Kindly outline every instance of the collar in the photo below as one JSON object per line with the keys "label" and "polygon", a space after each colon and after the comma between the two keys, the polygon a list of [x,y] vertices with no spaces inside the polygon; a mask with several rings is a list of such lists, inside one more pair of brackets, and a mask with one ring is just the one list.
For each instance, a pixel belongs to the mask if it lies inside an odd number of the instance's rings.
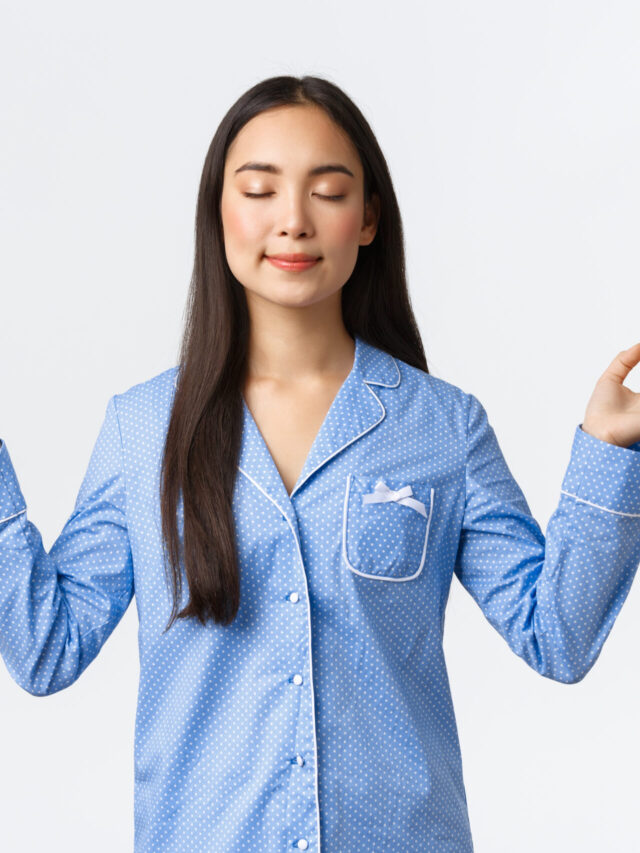
{"label": "collar", "polygon": [[393,356],[354,335],[355,349],[353,366],[334,399],[314,440],[292,493],[288,494],[274,461],[243,397],[243,431],[238,467],[241,473],[270,500],[274,502],[283,515],[293,522],[295,515],[291,501],[309,479],[333,458],[373,429],[383,420],[386,414],[385,406],[375,391],[374,387],[397,388],[402,380],[400,370]]}

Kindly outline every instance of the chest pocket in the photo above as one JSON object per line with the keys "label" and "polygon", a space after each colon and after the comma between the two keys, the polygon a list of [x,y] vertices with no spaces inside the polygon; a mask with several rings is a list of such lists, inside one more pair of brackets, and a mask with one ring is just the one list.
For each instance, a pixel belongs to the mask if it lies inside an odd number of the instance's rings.
{"label": "chest pocket", "polygon": [[424,481],[400,482],[373,477],[349,474],[347,478],[343,512],[342,553],[347,566],[355,574],[379,580],[406,581],[416,578],[424,567],[427,553],[429,532],[434,502],[434,488]]}

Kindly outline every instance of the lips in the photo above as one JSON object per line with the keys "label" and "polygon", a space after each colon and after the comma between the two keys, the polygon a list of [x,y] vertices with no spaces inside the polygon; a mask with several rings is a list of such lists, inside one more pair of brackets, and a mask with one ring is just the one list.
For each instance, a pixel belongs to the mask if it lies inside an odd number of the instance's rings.
{"label": "lips", "polygon": [[299,272],[306,270],[316,265],[321,258],[317,256],[310,255],[305,253],[280,253],[276,255],[265,255],[265,258],[274,266],[282,270]]}
{"label": "lips", "polygon": [[269,258],[289,262],[305,262],[314,261],[320,259],[319,256],[315,256],[303,253],[280,253],[265,256]]}

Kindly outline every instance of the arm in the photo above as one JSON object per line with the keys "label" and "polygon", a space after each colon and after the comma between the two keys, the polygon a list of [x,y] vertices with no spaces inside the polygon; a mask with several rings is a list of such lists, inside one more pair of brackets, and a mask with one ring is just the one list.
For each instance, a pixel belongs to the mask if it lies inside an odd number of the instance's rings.
{"label": "arm", "polygon": [[40,696],[60,691],[73,683],[94,659],[126,610],[133,595],[132,558],[126,520],[126,496],[120,432],[115,401],[114,396],[108,402],[105,416],[72,513],[49,552],[44,549],[39,529],[27,518],[27,508],[5,443],[0,441],[0,653],[11,677],[27,692]]}
{"label": "arm", "polygon": [[563,481],[559,502],[548,523],[545,538],[503,456],[483,405],[472,394],[466,395],[468,406],[465,510],[454,572],[493,626],[516,654],[541,675],[560,682],[575,683],[583,678],[595,662],[625,600],[640,560],[640,442],[625,448],[610,444],[576,427],[570,459]]}

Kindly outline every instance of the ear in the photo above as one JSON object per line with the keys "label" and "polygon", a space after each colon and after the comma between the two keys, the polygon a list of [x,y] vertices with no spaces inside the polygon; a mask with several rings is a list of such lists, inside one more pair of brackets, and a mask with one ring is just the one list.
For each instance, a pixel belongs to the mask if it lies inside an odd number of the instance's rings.
{"label": "ear", "polygon": [[372,193],[370,200],[365,206],[363,221],[363,225],[361,230],[360,245],[369,245],[373,240],[377,231],[380,214],[380,200],[377,193]]}

